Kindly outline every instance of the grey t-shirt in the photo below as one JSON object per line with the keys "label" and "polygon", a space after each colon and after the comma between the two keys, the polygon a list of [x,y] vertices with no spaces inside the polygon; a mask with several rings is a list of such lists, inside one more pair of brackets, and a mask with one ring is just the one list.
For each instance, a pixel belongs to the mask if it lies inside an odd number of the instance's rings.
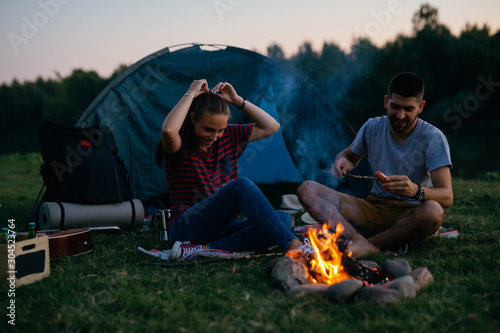
{"label": "grey t-shirt", "polygon": [[[432,187],[430,172],[440,167],[452,165],[449,146],[446,138],[442,132],[431,124],[419,119],[416,127],[412,134],[403,142],[399,145],[394,142],[390,132],[390,125],[387,115],[370,119],[362,126],[353,143],[352,151],[358,155],[366,155],[373,171],[382,171],[386,176],[399,175],[406,175],[415,183],[428,187]],[[393,198],[416,204],[421,202],[412,198],[403,197],[383,191],[379,181],[373,181],[372,194],[378,197]]]}

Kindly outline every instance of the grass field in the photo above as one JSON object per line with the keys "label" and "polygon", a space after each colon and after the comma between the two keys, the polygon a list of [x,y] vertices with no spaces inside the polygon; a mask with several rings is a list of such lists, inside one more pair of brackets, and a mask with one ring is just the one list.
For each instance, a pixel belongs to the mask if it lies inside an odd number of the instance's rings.
{"label": "grass field", "polygon": [[[159,243],[154,229],[147,232],[129,231],[118,234],[93,234],[94,251],[90,254],[77,257],[68,257],[51,261],[51,275],[36,283],[20,287],[15,291],[16,327],[8,325],[7,308],[8,302],[6,281],[0,282],[0,331],[5,332],[156,332],[262,332],[266,331],[323,332],[500,332],[500,181],[475,181],[454,179],[454,204],[447,212],[444,227],[459,230],[460,236],[456,239],[434,238],[424,244],[410,246],[408,253],[403,256],[414,268],[428,267],[436,281],[418,293],[416,298],[392,305],[356,304],[332,304],[319,297],[290,298],[274,286],[264,269],[270,258],[249,259],[174,268],[146,266],[142,263],[159,261],[138,251],[137,247],[165,249],[172,245]],[[41,159],[39,154],[12,154],[0,156],[0,226],[5,227],[8,219],[15,219],[19,229],[23,228],[41,185],[39,170]],[[369,258],[380,264],[389,257],[379,253]]]}

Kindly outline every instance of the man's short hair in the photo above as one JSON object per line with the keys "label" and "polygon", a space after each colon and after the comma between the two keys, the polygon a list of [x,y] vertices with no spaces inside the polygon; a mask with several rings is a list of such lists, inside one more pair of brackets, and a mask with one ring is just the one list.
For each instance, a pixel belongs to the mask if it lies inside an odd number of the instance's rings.
{"label": "man's short hair", "polygon": [[396,75],[391,81],[388,90],[388,98],[391,98],[394,93],[400,95],[404,97],[417,97],[417,100],[422,100],[424,92],[424,82],[422,78],[416,74],[411,72],[403,72]]}

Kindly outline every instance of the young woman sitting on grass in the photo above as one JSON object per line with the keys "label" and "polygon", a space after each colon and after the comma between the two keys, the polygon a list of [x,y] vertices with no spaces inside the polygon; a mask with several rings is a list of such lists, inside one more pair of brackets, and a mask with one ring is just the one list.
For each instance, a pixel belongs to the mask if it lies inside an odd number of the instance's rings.
{"label": "young woman sitting on grass", "polygon": [[[162,136],[156,151],[156,158],[159,165],[164,158],[171,199],[170,206],[172,215],[168,225],[169,237],[174,243],[171,258],[175,260],[187,259],[206,249],[219,249],[236,252],[260,250],[279,244],[283,251],[299,248],[303,249],[306,254],[312,252],[310,245],[301,243],[293,234],[293,219],[289,214],[276,212],[257,186],[247,178],[243,177],[238,178],[238,166],[237,161],[247,143],[267,137],[275,133],[280,127],[279,123],[259,107],[240,97],[229,83],[218,83],[210,92],[206,79],[193,81],[187,92],[167,116],[162,126]],[[227,103],[231,103],[241,110],[253,120],[254,124],[227,124],[230,114]],[[238,219],[239,212],[244,212],[246,219]]]}

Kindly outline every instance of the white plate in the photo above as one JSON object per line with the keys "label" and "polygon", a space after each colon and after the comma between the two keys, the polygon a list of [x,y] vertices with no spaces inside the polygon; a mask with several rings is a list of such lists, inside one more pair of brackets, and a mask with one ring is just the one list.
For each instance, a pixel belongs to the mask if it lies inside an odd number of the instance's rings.
{"label": "white plate", "polygon": [[280,210],[294,210],[297,212],[301,210],[304,210],[304,208],[300,203],[297,196],[293,194],[284,194],[286,195],[282,195],[282,203],[280,207]]}
{"label": "white plate", "polygon": [[313,225],[314,224],[318,224],[319,222],[313,218],[310,214],[306,212],[301,217],[302,221],[307,224]]}

